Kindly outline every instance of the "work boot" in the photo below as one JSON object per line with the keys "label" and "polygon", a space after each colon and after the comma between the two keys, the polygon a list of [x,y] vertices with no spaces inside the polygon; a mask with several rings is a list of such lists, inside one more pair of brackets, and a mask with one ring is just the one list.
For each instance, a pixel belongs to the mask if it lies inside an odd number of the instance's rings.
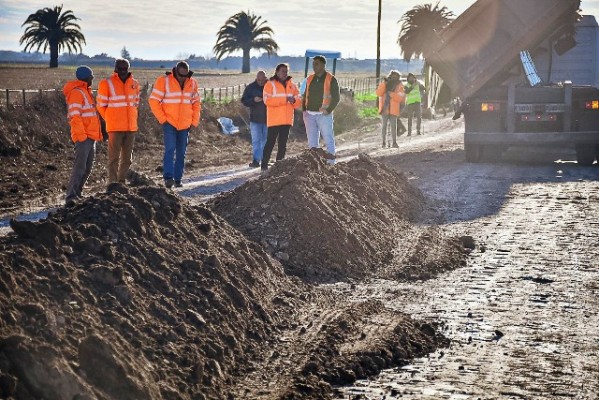
{"label": "work boot", "polygon": [[398,144],[397,143],[393,143],[392,146],[394,148],[399,148]]}
{"label": "work boot", "polygon": [[256,160],[253,160],[249,165],[250,168],[255,168],[260,167],[260,163]]}
{"label": "work boot", "polygon": [[174,187],[178,188],[183,187],[182,183],[180,182],[182,181],[175,181]]}
{"label": "work boot", "polygon": [[384,148],[386,148],[386,142],[383,142],[381,147]]}
{"label": "work boot", "polygon": [[165,187],[169,189],[173,187],[175,183],[174,179],[172,178],[170,178],[165,180]]}

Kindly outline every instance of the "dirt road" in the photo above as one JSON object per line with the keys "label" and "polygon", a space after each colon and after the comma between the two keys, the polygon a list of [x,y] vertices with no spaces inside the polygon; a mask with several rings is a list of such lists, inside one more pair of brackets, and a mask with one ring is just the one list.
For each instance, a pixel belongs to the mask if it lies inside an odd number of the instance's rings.
{"label": "dirt road", "polygon": [[406,144],[401,155],[387,157],[387,163],[410,174],[412,181],[430,200],[422,224],[438,224],[445,229],[473,236],[477,244],[466,268],[447,273],[436,279],[419,284],[400,284],[384,281],[338,289],[353,294],[356,300],[377,298],[391,308],[400,310],[415,317],[444,323],[452,346],[403,368],[385,372],[376,380],[359,382],[354,387],[339,389],[338,399],[382,398],[423,399],[595,399],[599,397],[599,285],[598,211],[599,167],[580,167],[569,161],[552,161],[558,158],[573,159],[573,154],[532,151],[514,151],[506,156],[512,161],[495,164],[466,164],[453,134],[438,134],[435,140],[412,141],[411,148]]}

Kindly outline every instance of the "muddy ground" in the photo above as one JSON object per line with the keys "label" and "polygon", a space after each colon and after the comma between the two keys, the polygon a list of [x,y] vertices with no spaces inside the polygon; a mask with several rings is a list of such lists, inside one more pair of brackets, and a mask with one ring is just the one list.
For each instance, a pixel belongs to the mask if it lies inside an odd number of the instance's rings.
{"label": "muddy ground", "polygon": [[[410,182],[410,177],[365,154],[330,167],[318,152],[307,151],[275,164],[266,176],[251,178],[245,184],[204,204],[152,184],[154,180],[140,177],[126,185],[113,185],[68,208],[59,207],[39,222],[11,221],[12,233],[0,240],[1,285],[0,290],[0,396],[17,399],[108,399],[333,398],[334,387],[375,375],[385,368],[405,365],[451,343],[434,319],[414,319],[402,311],[385,306],[380,300],[356,300],[335,288],[338,284],[354,286],[381,277],[399,282],[423,281],[464,266],[467,255],[475,247],[469,238],[417,223],[427,208],[426,196]],[[340,139],[348,156],[378,146],[376,133],[369,140],[358,130]]]}

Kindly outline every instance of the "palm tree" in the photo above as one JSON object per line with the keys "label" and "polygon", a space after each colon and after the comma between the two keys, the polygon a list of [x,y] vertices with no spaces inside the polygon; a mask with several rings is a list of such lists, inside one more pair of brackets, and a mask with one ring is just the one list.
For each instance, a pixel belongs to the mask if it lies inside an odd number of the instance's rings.
{"label": "palm tree", "polygon": [[220,29],[217,35],[217,42],[213,49],[219,62],[225,54],[232,53],[238,50],[242,50],[243,56],[242,73],[250,72],[250,49],[261,49],[266,51],[270,55],[275,54],[279,48],[278,45],[271,37],[274,32],[271,28],[265,25],[267,21],[261,21],[261,17],[253,14],[249,12],[240,12],[230,17]]}
{"label": "palm tree", "polygon": [[50,68],[56,68],[58,65],[58,56],[59,52],[62,48],[66,48],[70,54],[75,50],[82,50],[81,43],[85,43],[85,38],[80,30],[80,26],[73,21],[79,20],[70,9],[62,13],[62,5],[51,8],[47,7],[38,11],[29,16],[22,26],[29,25],[20,39],[19,44],[26,43],[24,51],[30,51],[37,46],[37,52],[43,45],[43,54],[49,47],[50,51]]}
{"label": "palm tree", "polygon": [[436,37],[434,32],[440,30],[446,26],[452,21],[455,14],[447,9],[445,6],[439,8],[439,1],[434,6],[430,4],[419,5],[408,11],[404,14],[398,22],[402,24],[397,42],[402,49],[403,59],[408,62],[414,56],[419,57],[425,48],[431,46]]}

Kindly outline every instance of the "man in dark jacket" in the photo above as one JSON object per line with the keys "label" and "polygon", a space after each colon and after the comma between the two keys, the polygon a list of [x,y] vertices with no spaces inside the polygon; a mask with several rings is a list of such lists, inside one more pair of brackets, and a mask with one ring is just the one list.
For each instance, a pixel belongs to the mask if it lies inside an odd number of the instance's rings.
{"label": "man in dark jacket", "polygon": [[250,109],[250,130],[252,142],[253,156],[253,161],[248,165],[252,168],[260,167],[263,151],[267,137],[266,110],[266,106],[263,100],[263,91],[267,78],[265,72],[261,70],[257,72],[256,80],[247,86],[244,91],[241,102]]}

